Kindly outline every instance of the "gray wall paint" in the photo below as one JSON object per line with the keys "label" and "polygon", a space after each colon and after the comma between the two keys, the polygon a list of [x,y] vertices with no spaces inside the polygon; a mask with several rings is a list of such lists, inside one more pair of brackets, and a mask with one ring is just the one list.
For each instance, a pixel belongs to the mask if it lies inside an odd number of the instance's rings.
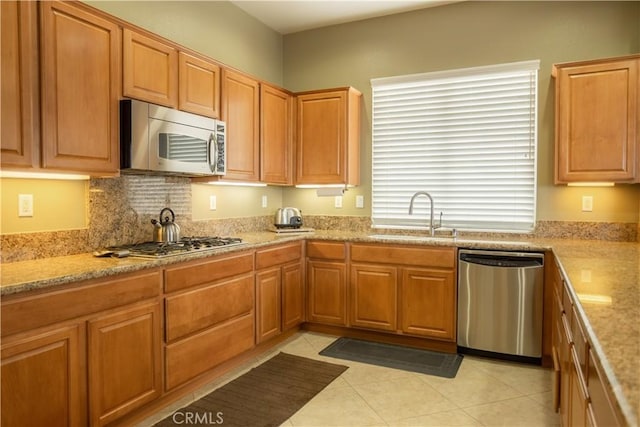
{"label": "gray wall paint", "polygon": [[[640,2],[503,2],[469,1],[292,34],[284,36],[284,86],[295,91],[351,85],[362,91],[364,96],[364,112],[362,128],[362,186],[347,193],[344,210],[335,210],[332,200],[313,200],[306,194],[293,190],[285,190],[284,203],[296,205],[313,212],[368,215],[371,179],[371,78],[478,66],[535,59],[540,59],[539,94],[538,219],[637,222],[640,185],[621,185],[611,189],[579,189],[553,185],[554,143],[554,82],[550,75],[552,63],[625,55],[640,52]],[[594,193],[594,211],[586,214],[579,211],[581,195]],[[366,211],[349,209],[355,194],[364,194],[367,200]]]}
{"label": "gray wall paint", "polygon": [[283,77],[283,55],[282,36],[228,1],[84,1],[88,4],[184,46],[195,50],[225,64],[278,85],[282,85]]}

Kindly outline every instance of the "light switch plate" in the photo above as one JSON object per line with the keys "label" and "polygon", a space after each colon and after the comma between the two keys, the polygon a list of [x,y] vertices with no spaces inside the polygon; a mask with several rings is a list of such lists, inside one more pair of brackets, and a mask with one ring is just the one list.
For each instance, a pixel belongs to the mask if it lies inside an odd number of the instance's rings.
{"label": "light switch plate", "polygon": [[217,209],[217,197],[214,195],[210,195],[209,205],[209,209],[212,210],[212,211]]}
{"label": "light switch plate", "polygon": [[364,208],[364,196],[362,195],[356,195],[355,203],[355,207],[361,209],[359,208]]}
{"label": "light switch plate", "polygon": [[343,196],[335,196],[335,200],[334,202],[335,208],[342,208]]}
{"label": "light switch plate", "polygon": [[582,199],[582,211],[585,212],[592,212],[593,210],[593,197],[591,196],[583,196]]}
{"label": "light switch plate", "polygon": [[262,195],[261,202],[262,209],[263,208],[267,208],[268,204],[268,199],[267,195]]}

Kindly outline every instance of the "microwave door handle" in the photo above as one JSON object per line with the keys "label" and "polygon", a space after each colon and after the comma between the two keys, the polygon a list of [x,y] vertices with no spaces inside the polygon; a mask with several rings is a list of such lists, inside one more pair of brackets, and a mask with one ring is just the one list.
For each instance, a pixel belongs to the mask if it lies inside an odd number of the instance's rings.
{"label": "microwave door handle", "polygon": [[209,162],[210,168],[212,172],[217,172],[217,159],[218,155],[217,144],[217,140],[214,133],[211,133],[208,143],[208,156],[207,161]]}

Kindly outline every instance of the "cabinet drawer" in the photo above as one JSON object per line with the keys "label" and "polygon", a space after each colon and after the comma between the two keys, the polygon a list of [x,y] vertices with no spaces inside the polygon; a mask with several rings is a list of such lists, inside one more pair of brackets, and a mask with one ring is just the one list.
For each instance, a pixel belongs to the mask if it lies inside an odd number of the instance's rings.
{"label": "cabinet drawer", "polygon": [[3,301],[1,319],[2,337],[24,331],[93,313],[155,297],[160,294],[162,279],[161,271],[156,270],[150,272],[127,274],[108,280],[82,282],[70,288],[7,300]]}
{"label": "cabinet drawer", "polygon": [[297,242],[289,245],[281,245],[271,248],[260,250],[256,252],[256,269],[261,269],[294,261],[299,261],[302,256],[302,249],[301,242]]}
{"label": "cabinet drawer", "polygon": [[221,283],[172,296],[166,298],[166,341],[170,342],[185,335],[195,332],[234,318],[251,313],[254,306],[254,292],[253,275],[249,274],[242,277]]}
{"label": "cabinet drawer", "polygon": [[217,257],[204,261],[200,261],[186,264],[181,264],[177,267],[167,268],[165,271],[165,291],[170,292],[195,286],[211,283],[224,278],[235,276],[253,271],[253,254],[250,252],[242,252],[244,253]]}
{"label": "cabinet drawer", "polygon": [[165,351],[166,361],[166,382],[167,390],[174,388],[228,360],[241,353],[250,349],[254,346],[254,317],[252,312],[251,314],[241,317],[207,330],[183,340],[167,346]]}
{"label": "cabinet drawer", "polygon": [[375,263],[394,264],[417,266],[451,268],[455,268],[455,248],[447,248],[415,247],[388,245],[379,245],[353,244],[351,247],[351,260],[355,261]]}
{"label": "cabinet drawer", "polygon": [[587,360],[588,342],[585,335],[580,321],[579,321],[575,306],[571,309],[571,330],[578,364],[580,366],[582,375],[587,376]]}
{"label": "cabinet drawer", "polygon": [[307,257],[312,258],[327,259],[344,260],[346,257],[346,248],[345,243],[311,241],[307,243]]}

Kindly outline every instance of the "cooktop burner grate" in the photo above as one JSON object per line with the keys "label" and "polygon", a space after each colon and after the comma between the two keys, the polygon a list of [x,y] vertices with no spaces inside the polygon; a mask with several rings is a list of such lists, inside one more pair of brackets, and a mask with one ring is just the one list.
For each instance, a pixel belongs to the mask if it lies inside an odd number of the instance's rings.
{"label": "cooktop burner grate", "polygon": [[214,250],[223,247],[237,246],[244,244],[243,239],[232,237],[184,237],[180,241],[173,243],[146,242],[142,243],[110,247],[100,251],[96,251],[95,256],[127,256],[150,258],[159,258],[179,255],[189,252],[200,252]]}

